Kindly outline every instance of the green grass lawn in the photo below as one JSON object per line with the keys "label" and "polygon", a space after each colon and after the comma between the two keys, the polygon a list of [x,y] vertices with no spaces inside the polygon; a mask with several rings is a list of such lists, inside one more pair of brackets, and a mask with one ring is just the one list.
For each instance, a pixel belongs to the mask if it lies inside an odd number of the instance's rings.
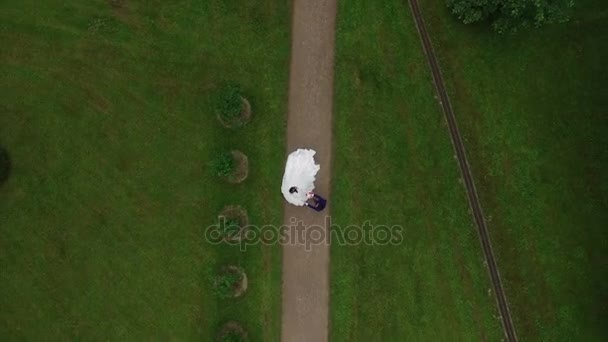
{"label": "green grass lawn", "polygon": [[606,261],[608,210],[608,121],[608,67],[608,4],[601,0],[577,0],[572,20],[568,23],[527,31],[517,35],[496,35],[484,25],[467,27],[459,23],[448,13],[443,0],[423,0],[423,8],[451,95],[453,104],[466,144],[483,207],[489,220],[489,228],[517,330],[522,341],[605,341],[608,333],[604,320],[607,315],[608,271]]}
{"label": "green grass lawn", "polygon": [[[276,195],[281,180],[289,55],[290,6],[284,1],[260,0],[236,3],[221,1],[138,1],[132,0],[98,1],[20,0],[0,3],[0,94],[0,143],[12,153],[13,175],[0,190],[0,340],[151,340],[211,340],[222,323],[232,319],[242,322],[252,340],[278,341],[280,325],[280,248],[251,248],[246,253],[224,246],[212,246],[203,240],[203,230],[225,204],[241,204],[249,210],[251,223],[282,223],[282,199]],[[255,115],[248,127],[238,131],[224,131],[214,118],[211,96],[218,85],[231,79],[242,83]],[[232,148],[242,149],[250,158],[250,176],[243,185],[228,185],[213,178],[206,165],[216,152]],[[239,300],[219,300],[211,292],[211,276],[224,264],[241,264],[249,274],[249,291]]]}
{"label": "green grass lawn", "polygon": [[334,341],[449,341],[498,340],[503,337],[493,295],[489,292],[489,277],[484,266],[479,241],[470,216],[463,186],[459,182],[459,175],[447,129],[433,90],[430,75],[407,3],[399,0],[384,1],[382,6],[363,0],[340,1],[337,30],[337,54],[335,120],[335,154],[332,214],[337,225],[360,224],[368,220],[373,224],[400,225],[404,227],[404,242],[396,246],[332,246],[331,273],[331,336]]}

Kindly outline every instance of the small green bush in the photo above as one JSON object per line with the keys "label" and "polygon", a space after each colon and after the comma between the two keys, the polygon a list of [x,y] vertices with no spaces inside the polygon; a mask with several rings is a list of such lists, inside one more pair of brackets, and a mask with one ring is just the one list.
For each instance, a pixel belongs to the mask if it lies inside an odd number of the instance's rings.
{"label": "small green bush", "polygon": [[236,167],[236,163],[233,156],[231,152],[225,152],[216,156],[214,160],[211,163],[211,167],[212,171],[216,176],[223,177],[227,177],[234,173]]}
{"label": "small green bush", "polygon": [[224,237],[236,237],[241,229],[241,223],[238,218],[231,218],[229,217],[224,219],[222,232]]}
{"label": "small green bush", "polygon": [[11,168],[11,164],[9,155],[7,150],[4,148],[0,146],[0,185],[2,185],[8,179],[10,172]]}
{"label": "small green bush", "polygon": [[217,105],[217,112],[223,119],[227,121],[231,121],[237,119],[241,114],[243,110],[243,95],[242,90],[240,86],[235,84],[229,84],[222,89],[220,93]]}
{"label": "small green bush", "polygon": [[235,291],[239,285],[243,278],[241,273],[235,270],[231,269],[224,269],[217,274],[214,279],[214,286],[216,294],[221,297],[226,298],[233,297]]}

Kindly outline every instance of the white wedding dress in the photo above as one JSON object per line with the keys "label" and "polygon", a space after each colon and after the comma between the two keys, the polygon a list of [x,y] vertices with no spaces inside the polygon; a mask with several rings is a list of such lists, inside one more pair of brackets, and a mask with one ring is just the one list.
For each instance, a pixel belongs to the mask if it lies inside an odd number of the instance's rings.
{"label": "white wedding dress", "polygon": [[[298,149],[290,154],[287,160],[281,188],[281,190],[285,198],[288,202],[297,206],[303,206],[307,200],[306,193],[314,189],[314,182],[316,178],[316,175],[320,168],[320,166],[315,163],[314,157],[316,151],[309,149]],[[298,192],[292,194],[288,191],[292,187],[296,187]]]}

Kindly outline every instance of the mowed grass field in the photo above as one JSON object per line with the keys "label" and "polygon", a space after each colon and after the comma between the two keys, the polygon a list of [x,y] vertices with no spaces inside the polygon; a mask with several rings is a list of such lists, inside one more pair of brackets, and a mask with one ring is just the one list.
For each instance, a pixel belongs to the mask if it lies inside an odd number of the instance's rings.
{"label": "mowed grass field", "polygon": [[376,246],[331,246],[331,338],[335,341],[410,341],[501,340],[502,332],[481,251],[459,175],[447,129],[434,93],[430,75],[406,1],[389,0],[379,3],[357,0],[339,2],[337,34],[335,125],[335,155],[333,175],[332,212],[334,223],[342,226],[361,225],[367,220],[376,225],[399,225],[404,228],[403,241],[400,245]]}
{"label": "mowed grass field", "polygon": [[608,269],[606,254],[608,243],[608,96],[608,3],[600,0],[577,0],[571,22],[512,35],[497,35],[482,25],[469,27],[461,24],[449,14],[443,0],[423,0],[423,11],[430,29],[468,152],[478,191],[487,217],[495,251],[518,334],[522,341],[599,341],[608,338],[608,330],[604,320],[607,315]]}
{"label": "mowed grass field", "polygon": [[[283,199],[276,195],[281,180],[289,55],[290,5],[285,1],[261,0],[235,3],[222,1],[139,1],[133,0],[97,1],[5,1],[0,4],[0,94],[0,143],[10,151],[13,163],[12,176],[0,191],[0,340],[212,340],[221,324],[229,320],[241,321],[252,340],[278,341],[280,326],[280,248],[250,248],[246,253],[224,246],[212,246],[204,241],[203,232],[225,204],[241,204],[248,210],[252,224],[281,224]],[[214,117],[212,94],[224,81],[240,81],[253,108],[253,121],[238,131],[223,130]],[[238,148],[249,156],[250,176],[242,185],[227,185],[211,175],[206,164],[217,151]],[[249,291],[239,300],[219,300],[211,293],[211,276],[226,263],[244,266],[249,278]]]}

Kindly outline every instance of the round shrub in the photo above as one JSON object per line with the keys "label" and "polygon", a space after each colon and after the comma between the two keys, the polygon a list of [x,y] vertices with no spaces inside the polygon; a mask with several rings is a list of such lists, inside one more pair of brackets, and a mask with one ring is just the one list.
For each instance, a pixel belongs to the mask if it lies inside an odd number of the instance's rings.
{"label": "round shrub", "polygon": [[230,183],[237,184],[243,182],[248,176],[249,167],[247,156],[241,152],[236,150],[228,152],[224,152],[217,155],[210,163],[212,173],[219,177],[223,178]]}
{"label": "round shrub", "polygon": [[246,340],[242,334],[238,331],[232,330],[225,332],[220,338],[219,336],[218,341],[225,342],[242,342],[246,341]]}
{"label": "round shrub", "polygon": [[229,84],[222,89],[220,93],[217,105],[217,111],[221,118],[226,121],[229,122],[238,118],[241,114],[243,110],[243,97],[242,90],[240,86],[235,84]]}
{"label": "round shrub", "polygon": [[247,333],[241,325],[237,322],[231,321],[223,325],[218,334],[215,341],[222,342],[244,342],[248,341]]}
{"label": "round shrub", "polygon": [[227,177],[234,173],[236,168],[237,164],[231,152],[224,152],[217,155],[211,163],[211,167],[212,171],[216,176],[223,177]]}
{"label": "round shrub", "polygon": [[225,241],[240,241],[248,226],[248,218],[247,211],[240,206],[234,205],[230,205],[223,208],[223,209],[218,216],[219,224],[218,226],[219,232]]}
{"label": "round shrub", "polygon": [[217,118],[222,125],[227,128],[235,128],[244,126],[250,120],[252,115],[250,102],[244,97],[241,86],[234,84],[228,84],[219,91],[219,95],[217,97],[215,110]]}
{"label": "round shrub", "polygon": [[222,232],[225,237],[229,237],[233,236],[238,235],[241,229],[241,224],[238,218],[227,218],[224,223]]}
{"label": "round shrub", "polygon": [[214,290],[217,295],[223,298],[232,298],[241,296],[247,290],[247,278],[243,269],[236,266],[229,266],[221,269],[214,278]]}
{"label": "round shrub", "polygon": [[10,174],[11,168],[11,164],[10,157],[8,151],[4,148],[0,146],[0,185],[1,185],[6,182]]}

